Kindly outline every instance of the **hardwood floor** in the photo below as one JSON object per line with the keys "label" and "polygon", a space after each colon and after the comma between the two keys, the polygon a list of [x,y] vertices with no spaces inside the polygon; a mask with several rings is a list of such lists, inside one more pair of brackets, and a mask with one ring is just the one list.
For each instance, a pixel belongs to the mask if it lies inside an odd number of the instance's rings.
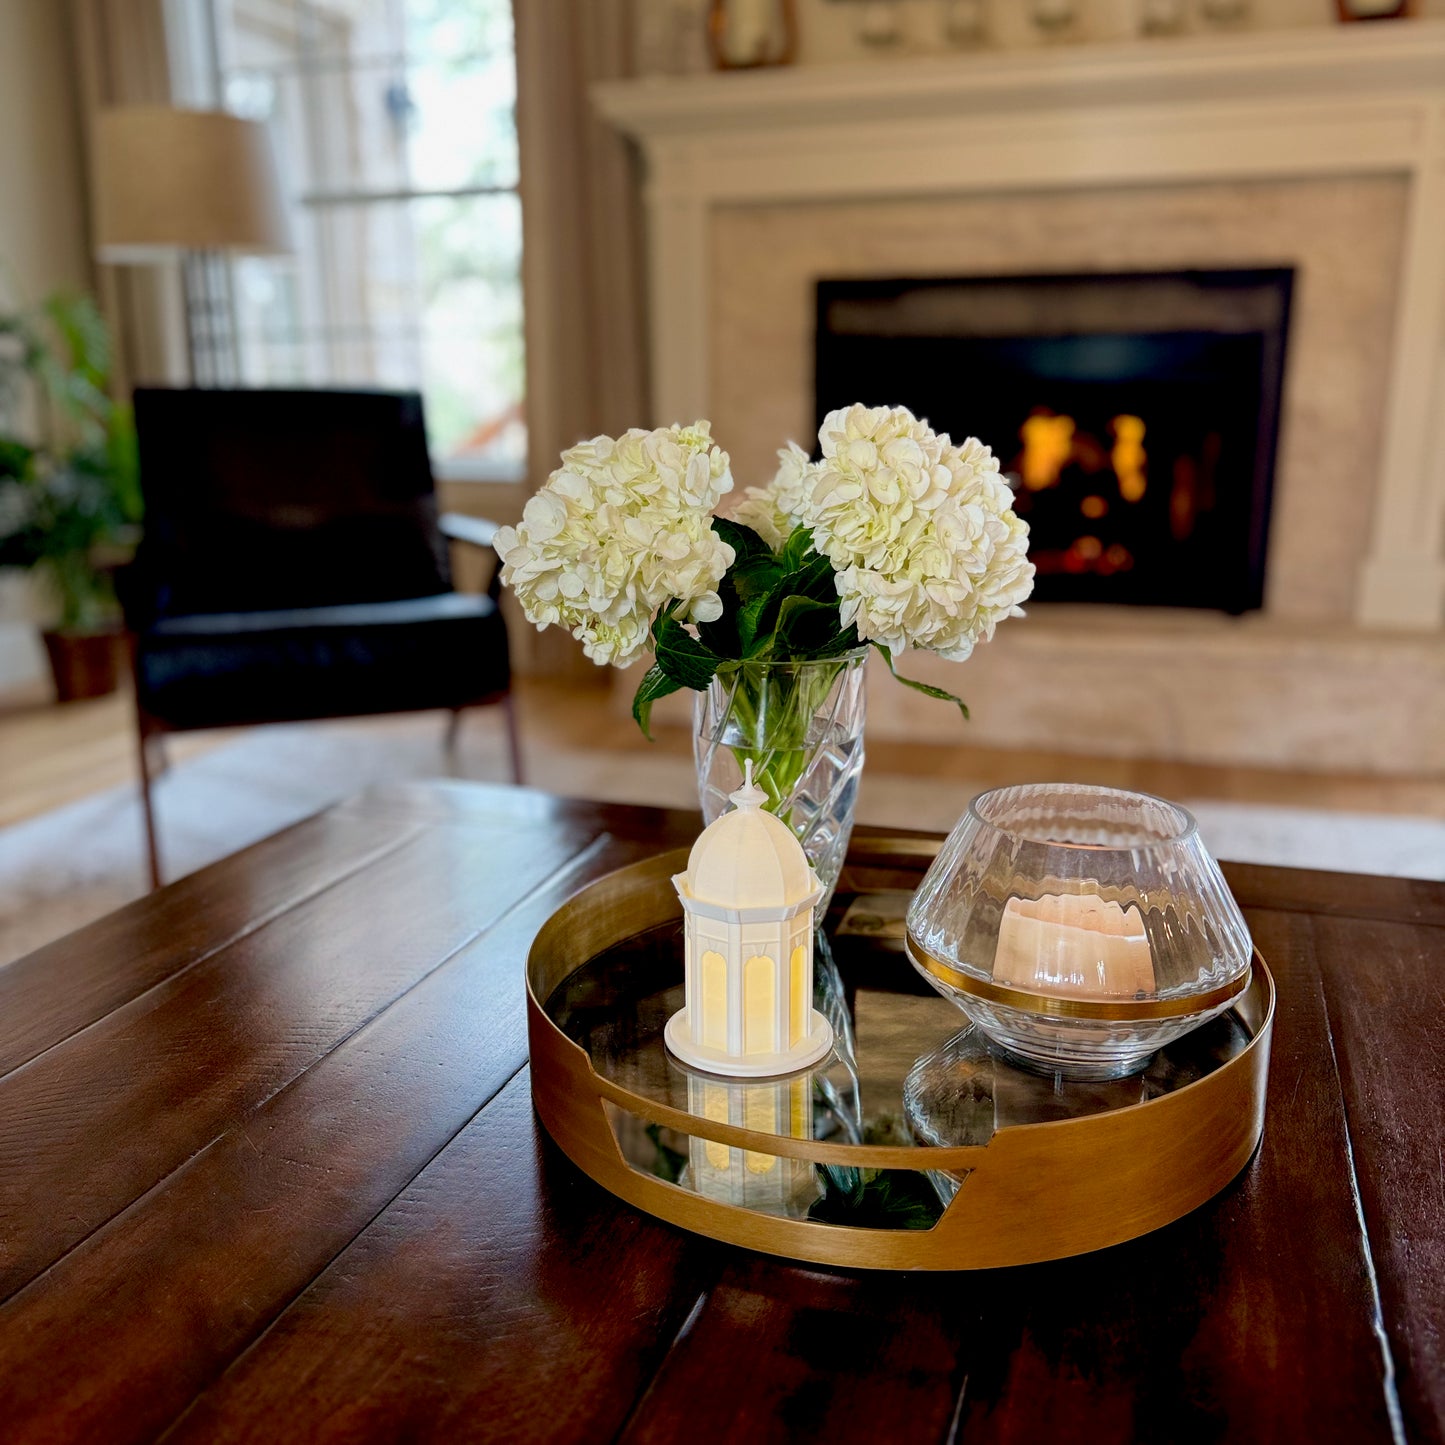
{"label": "hardwood floor", "polygon": [[[1182,764],[1156,760],[1123,760],[1031,751],[917,745],[869,739],[868,781],[874,791],[886,787],[889,776],[915,784],[933,779],[957,793],[1022,781],[1057,778],[1140,789],[1166,796],[1381,813],[1445,817],[1445,777],[1382,777]],[[123,695],[59,706],[39,689],[0,698],[0,827],[135,779],[135,747],[129,696]],[[677,774],[691,747],[685,729],[659,726],[657,744],[647,744],[621,710],[609,705],[605,690],[552,681],[522,680],[519,690],[530,782],[564,791],[587,786],[587,778],[606,775],[608,794],[647,802],[655,789],[659,762],[666,758],[668,773]],[[225,745],[243,729],[173,736],[166,742],[173,763]]]}

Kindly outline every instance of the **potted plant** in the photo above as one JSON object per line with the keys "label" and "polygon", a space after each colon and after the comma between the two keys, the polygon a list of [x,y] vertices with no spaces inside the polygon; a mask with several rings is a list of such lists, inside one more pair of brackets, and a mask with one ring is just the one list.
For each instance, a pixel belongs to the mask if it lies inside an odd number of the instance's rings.
{"label": "potted plant", "polygon": [[84,295],[56,294],[32,311],[0,313],[0,565],[36,569],[50,594],[58,620],[43,633],[60,701],[97,696],[115,689],[122,628],[112,577],[139,523],[141,508],[134,429],[129,407],[115,402],[107,392],[111,361],[109,332],[94,302]]}

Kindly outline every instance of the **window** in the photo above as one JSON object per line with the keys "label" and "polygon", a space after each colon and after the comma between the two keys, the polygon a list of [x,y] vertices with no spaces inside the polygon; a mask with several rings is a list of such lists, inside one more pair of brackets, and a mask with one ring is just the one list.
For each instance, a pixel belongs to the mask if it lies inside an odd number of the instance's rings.
{"label": "window", "polygon": [[187,34],[176,53],[202,57],[210,94],[225,110],[271,122],[284,184],[293,196],[297,251],[289,257],[241,257],[233,262],[228,282],[239,380],[248,385],[356,384],[418,389],[424,394],[434,466],[443,477],[501,480],[521,477],[525,459],[520,213],[515,115],[515,65],[510,0],[210,0],[209,6],[176,6],[172,13],[205,16],[205,35]]}

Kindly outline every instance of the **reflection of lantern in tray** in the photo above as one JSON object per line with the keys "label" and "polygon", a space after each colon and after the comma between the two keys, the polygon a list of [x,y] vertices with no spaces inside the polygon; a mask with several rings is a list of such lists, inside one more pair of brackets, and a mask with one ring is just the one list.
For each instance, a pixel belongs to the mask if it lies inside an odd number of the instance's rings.
{"label": "reflection of lantern in tray", "polygon": [[683,1062],[712,1073],[749,1077],[777,1075],[803,1069],[821,1060],[833,1046],[833,1031],[827,1020],[813,1008],[813,912],[822,890],[799,842],[785,823],[762,808],[767,796],[752,783],[751,761],[747,762],[744,786],[730,797],[735,809],[714,821],[694,843],[686,872],[673,878],[685,912],[685,1006],[665,1026],[666,1046]]}
{"label": "reflection of lantern in tray", "polygon": [[[803,1218],[822,1190],[812,1161],[739,1148],[693,1135],[690,1139],[687,1183],[700,1194],[714,1201],[791,1217]],[[688,1109],[698,1117],[759,1132],[797,1139],[811,1138],[811,1082],[805,1077],[742,1083],[688,1076]]]}

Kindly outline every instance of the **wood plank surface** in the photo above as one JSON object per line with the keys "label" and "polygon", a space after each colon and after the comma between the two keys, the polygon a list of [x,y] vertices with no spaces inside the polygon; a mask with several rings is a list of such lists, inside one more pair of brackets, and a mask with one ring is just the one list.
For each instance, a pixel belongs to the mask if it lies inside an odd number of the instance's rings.
{"label": "wood plank surface", "polygon": [[524,1071],[458,1138],[179,1423],[167,1442],[273,1442],[276,1419],[285,1418],[293,1437],[310,1441],[557,1441],[587,1445],[612,1438],[716,1272],[724,1247],[695,1239],[628,1208],[582,1177],[540,1136]]}
{"label": "wood plank surface", "polygon": [[[20,1426],[55,1419],[57,1394],[64,1403],[66,1430],[118,1442],[151,1439],[360,1232],[524,1065],[527,1034],[516,963],[538,927],[574,888],[637,857],[639,846],[602,837],[349,1040],[272,1097],[59,1262],[45,1278],[0,1308],[0,1336],[20,1342],[0,1362],[0,1418]],[[218,1255],[213,1225],[218,1206],[229,1221],[223,1255]],[[278,1256],[275,1235],[278,1219],[284,1220],[287,1248]],[[135,1318],[148,1321],[144,1331],[123,1328]]]}
{"label": "wood plank surface", "polygon": [[404,819],[379,819],[366,829],[324,813],[263,842],[248,852],[246,888],[237,888],[233,860],[225,860],[194,873],[160,893],[139,900],[5,967],[0,1012],[0,1076],[132,1000],[140,993],[213,954],[417,836],[422,824]]}
{"label": "wood plank surface", "polygon": [[1255,907],[1312,914],[1445,926],[1445,883],[1424,879],[1353,874],[1224,862],[1223,871],[1237,900],[1244,909]]}
{"label": "wood plank surface", "polygon": [[1445,1126],[1445,929],[1402,924],[1365,923],[1352,918],[1319,917],[1308,920],[1308,941],[1321,969],[1331,1039],[1349,1119],[1361,1207],[1369,1228],[1386,1332],[1394,1360],[1404,1422],[1413,1441],[1445,1442]]}
{"label": "wood plank surface", "polygon": [[[7,1296],[296,1077],[467,943],[525,890],[554,870],[559,850],[572,853],[585,840],[548,826],[510,831],[503,840],[480,832],[423,831],[404,846],[143,994],[0,1080],[0,1217],[10,1222],[0,1240],[0,1298]],[[494,866],[505,847],[505,869]]]}
{"label": "wood plank surface", "polygon": [[[521,966],[534,932],[571,889],[615,866],[695,837],[695,814],[558,801],[536,792],[442,784],[393,788],[334,810],[0,972],[0,1165],[0,1440],[9,1441],[739,1441],[1445,1441],[1445,1151],[1439,1018],[1445,998],[1445,887],[1231,867],[1228,873],[1280,985],[1266,1133],[1255,1162],[1222,1196],[1162,1232],[1092,1256],[1019,1270],[915,1277],[797,1267],[679,1232],[619,1203],[582,1176],[548,1141],[530,1111]],[[928,846],[900,841],[900,866],[917,867]]]}

